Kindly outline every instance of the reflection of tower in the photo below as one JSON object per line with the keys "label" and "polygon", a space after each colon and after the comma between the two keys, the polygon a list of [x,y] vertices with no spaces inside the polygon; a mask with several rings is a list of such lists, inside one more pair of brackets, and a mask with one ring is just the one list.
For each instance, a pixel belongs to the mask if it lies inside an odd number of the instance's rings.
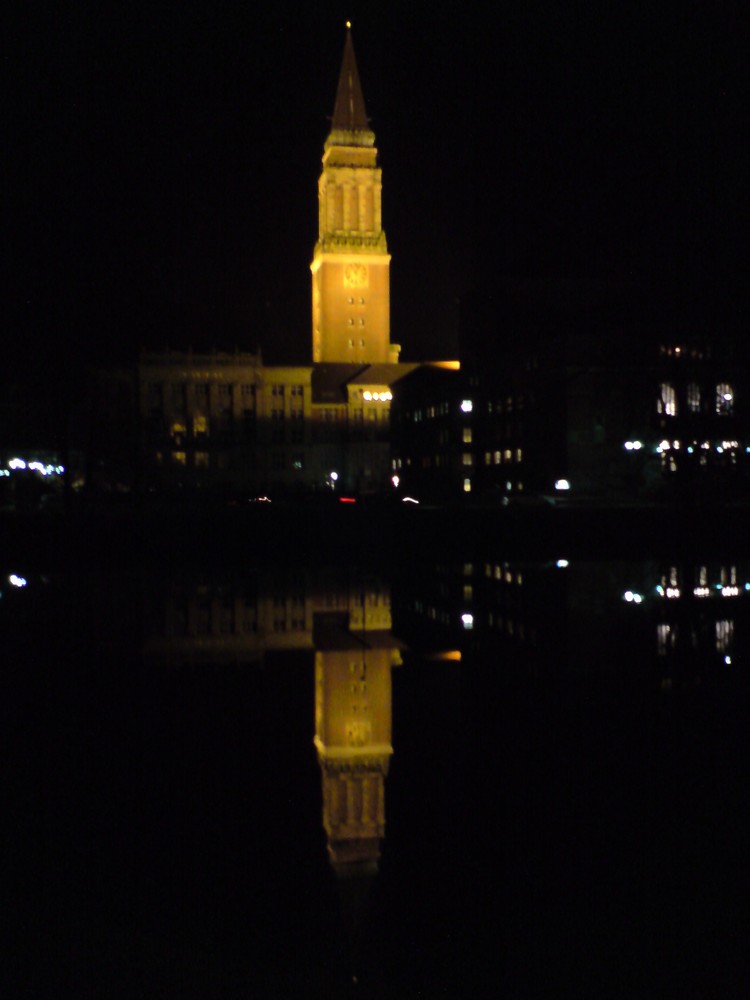
{"label": "reflection of tower", "polygon": [[390,344],[390,314],[389,257],[381,216],[381,171],[377,164],[375,137],[369,126],[350,31],[348,27],[331,129],[324,146],[323,168],[319,181],[319,234],[312,263],[313,363],[352,362],[381,363],[398,361],[399,347]]}
{"label": "reflection of tower", "polygon": [[391,668],[395,650],[362,646],[359,650],[316,650],[316,731],[315,740],[323,777],[323,814],[330,858],[335,869],[349,865],[376,865],[380,852],[379,841],[384,836],[385,822],[384,785],[392,752],[391,737]]}
{"label": "reflection of tower", "polygon": [[[391,667],[401,662],[398,642],[382,625],[390,625],[390,614],[384,622],[382,594],[363,595],[361,615],[319,615],[315,627],[315,743],[322,772],[323,820],[331,863],[338,878],[345,921],[350,938],[353,968],[358,966],[358,944],[366,898],[380,858],[380,844],[385,832],[385,780],[393,750],[391,742]],[[374,617],[367,615],[367,603],[381,608]],[[357,631],[349,629],[356,621]]]}

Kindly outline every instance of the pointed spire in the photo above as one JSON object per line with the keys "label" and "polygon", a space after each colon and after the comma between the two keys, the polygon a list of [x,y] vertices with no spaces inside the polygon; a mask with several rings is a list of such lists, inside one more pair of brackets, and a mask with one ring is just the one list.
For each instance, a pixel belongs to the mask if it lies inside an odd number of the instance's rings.
{"label": "pointed spire", "polygon": [[351,23],[347,21],[346,26],[347,31],[341,70],[338,85],[332,123],[332,130],[359,131],[369,131],[369,125],[351,36]]}

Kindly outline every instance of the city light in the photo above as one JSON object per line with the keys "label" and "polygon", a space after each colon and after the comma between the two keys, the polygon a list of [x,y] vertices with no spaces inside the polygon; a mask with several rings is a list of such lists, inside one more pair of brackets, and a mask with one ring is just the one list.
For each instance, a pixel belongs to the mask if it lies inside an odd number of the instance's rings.
{"label": "city light", "polygon": [[26,587],[28,583],[27,579],[21,576],[14,574],[10,574],[8,578],[11,585],[17,588],[21,588]]}
{"label": "city light", "polygon": [[462,622],[464,629],[472,629],[473,627],[474,619],[473,614],[468,613],[464,613],[461,617]]}
{"label": "city light", "polygon": [[562,491],[570,491],[570,484],[568,480],[563,478],[556,480],[554,486],[555,490]]}
{"label": "city light", "polygon": [[625,442],[624,448],[629,451],[638,451],[643,447],[643,443],[639,440],[630,440]]}
{"label": "city light", "polygon": [[400,480],[399,476],[394,474],[391,478],[392,486],[393,484],[394,488],[398,488]]}
{"label": "city light", "polygon": [[628,590],[623,594],[623,598],[627,603],[641,604],[644,598],[642,594]]}
{"label": "city light", "polygon": [[462,412],[467,413],[472,412],[473,408],[473,401],[466,399],[461,402],[460,408]]}
{"label": "city light", "polygon": [[392,393],[389,391],[378,392],[378,391],[373,392],[369,390],[365,390],[363,393],[363,399],[366,401],[380,401],[384,402],[392,400]]}
{"label": "city light", "polygon": [[556,568],[567,568],[569,565],[569,561],[566,559],[558,559],[556,563]]}

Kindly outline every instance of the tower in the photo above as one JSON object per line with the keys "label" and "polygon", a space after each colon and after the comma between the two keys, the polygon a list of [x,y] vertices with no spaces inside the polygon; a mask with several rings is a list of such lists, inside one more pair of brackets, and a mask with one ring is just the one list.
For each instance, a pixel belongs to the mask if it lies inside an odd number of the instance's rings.
{"label": "tower", "polygon": [[375,146],[375,136],[369,126],[351,36],[351,26],[347,22],[347,32],[330,133],[325,142],[318,188],[319,206],[319,234],[311,264],[312,280],[313,363],[385,363],[398,361],[399,347],[390,343],[390,319],[389,256],[381,218],[382,179]]}

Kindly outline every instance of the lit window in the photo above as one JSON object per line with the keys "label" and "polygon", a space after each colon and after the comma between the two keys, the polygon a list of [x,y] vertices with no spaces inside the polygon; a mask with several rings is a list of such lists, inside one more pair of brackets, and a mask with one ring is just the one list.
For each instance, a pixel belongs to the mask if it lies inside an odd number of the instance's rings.
{"label": "lit window", "polygon": [[473,461],[473,457],[471,453],[465,451],[462,456],[462,464],[465,466],[471,466]]}
{"label": "lit window", "polygon": [[471,490],[471,479],[469,478],[465,478],[463,482],[463,491],[466,492],[470,492]]}
{"label": "lit window", "polygon": [[170,430],[171,436],[175,438],[178,438],[186,434],[186,427],[184,423],[180,421],[176,421],[172,423]]}
{"label": "lit window", "polygon": [[687,386],[687,405],[689,412],[696,413],[700,412],[700,388],[698,384],[694,383],[689,383]]}
{"label": "lit window", "polygon": [[204,436],[208,434],[208,421],[206,417],[201,415],[195,415],[193,419],[193,434],[196,436]]}
{"label": "lit window", "polygon": [[207,468],[209,465],[209,453],[204,451],[196,451],[194,456],[195,466],[198,468]]}
{"label": "lit window", "polygon": [[669,650],[674,648],[676,643],[676,630],[670,625],[665,623],[657,624],[657,648],[658,654],[663,656],[667,654]]}
{"label": "lit window", "polygon": [[472,443],[472,429],[469,427],[465,427],[463,430],[463,443]]}
{"label": "lit window", "polygon": [[733,413],[734,393],[731,385],[727,383],[719,383],[716,387],[716,398],[715,405],[716,413],[722,415],[727,415]]}
{"label": "lit window", "polygon": [[172,460],[173,464],[182,465],[186,465],[186,453],[183,451],[176,451],[172,453]]}
{"label": "lit window", "polygon": [[660,395],[657,404],[657,412],[664,415],[673,417],[677,415],[677,401],[675,387],[670,383],[662,383],[660,387]]}

